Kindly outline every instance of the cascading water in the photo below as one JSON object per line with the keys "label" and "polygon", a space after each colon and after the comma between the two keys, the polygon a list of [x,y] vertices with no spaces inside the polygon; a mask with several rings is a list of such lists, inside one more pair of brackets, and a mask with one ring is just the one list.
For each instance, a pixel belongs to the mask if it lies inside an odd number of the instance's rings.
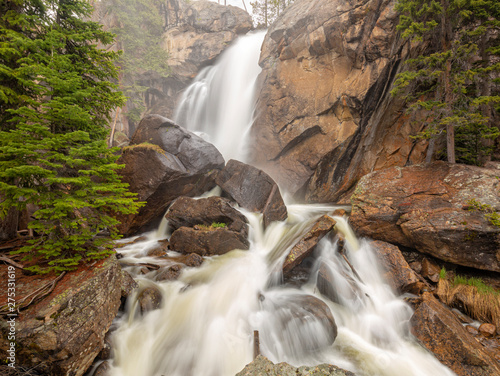
{"label": "cascading water", "polygon": [[[120,249],[122,263],[141,285],[134,296],[129,297],[124,315],[117,322],[118,328],[113,336],[114,352],[112,376],[233,376],[253,359],[253,334],[256,329],[260,335],[260,347],[262,354],[275,362],[285,361],[295,366],[328,363],[356,372],[360,376],[411,376],[454,375],[413,341],[409,332],[409,321],[412,311],[403,301],[397,298],[382,278],[368,242],[356,239],[345,218],[336,217],[336,231],[346,240],[343,253],[339,252],[338,239],[325,237],[318,245],[309,281],[300,287],[282,284],[281,267],[290,249],[321,215],[332,213],[335,208],[327,205],[288,205],[288,219],[284,222],[273,222],[264,232],[260,214],[242,212],[248,217],[250,247],[248,251],[235,250],[221,256],[207,257],[201,267],[184,269],[177,281],[154,282],[156,271],[140,274],[140,264],[145,262],[168,263],[145,255],[168,232],[164,222],[158,231],[146,235],[146,240],[130,244]],[[251,62],[255,65],[263,35],[257,34],[241,39],[227,51],[217,65],[202,72],[184,96],[179,112],[188,111],[199,128],[188,127],[204,132],[230,157],[237,156],[241,146],[225,148],[241,138],[249,124],[253,107],[253,94],[227,94],[227,86],[241,82],[239,78],[225,75],[240,74],[248,78],[248,69],[238,69],[239,74],[228,68],[242,67],[240,51],[252,51]],[[161,308],[141,315],[136,296],[147,286],[154,286],[161,291],[163,298]],[[310,314],[306,307],[311,298],[331,310],[337,326],[337,336],[332,345],[334,334],[331,324]],[[234,108],[236,102],[240,108],[226,122],[213,119],[222,119],[221,108]],[[246,118],[233,122],[239,113]],[[330,278],[321,278],[326,272]]]}
{"label": "cascading water", "polygon": [[213,66],[204,68],[183,94],[174,115],[174,120],[182,126],[199,134],[218,148],[226,159],[234,159],[243,160],[245,155],[245,135],[252,123],[254,92],[257,77],[261,70],[258,64],[260,50],[265,33],[261,31],[241,38],[239,42],[229,47],[222,55],[219,63]]}

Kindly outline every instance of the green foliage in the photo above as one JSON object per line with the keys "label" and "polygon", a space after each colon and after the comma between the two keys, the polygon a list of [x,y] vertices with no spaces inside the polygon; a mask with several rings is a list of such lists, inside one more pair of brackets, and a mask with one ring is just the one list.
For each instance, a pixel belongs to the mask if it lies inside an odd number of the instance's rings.
{"label": "green foliage", "polygon": [[[0,21],[0,49],[3,53],[0,58],[0,191],[3,200],[0,204],[1,215],[5,215],[12,206],[21,210],[31,203],[37,208],[30,226],[38,236],[18,252],[46,260],[30,269],[36,272],[58,272],[74,269],[81,261],[102,258],[112,253],[112,239],[118,238],[116,213],[134,213],[139,205],[117,175],[116,150],[107,149],[105,141],[110,110],[124,104],[124,97],[109,80],[117,77],[114,61],[119,55],[97,48],[98,43],[105,44],[112,43],[113,35],[103,31],[100,25],[86,20],[92,10],[87,2],[76,0],[19,1],[2,3],[2,15]],[[108,232],[108,236],[97,236],[103,231]]]}
{"label": "green foliage", "polygon": [[398,0],[396,8],[401,14],[398,29],[410,44],[425,46],[429,53],[408,59],[406,63],[406,70],[400,73],[397,77],[392,94],[401,96],[408,101],[410,113],[418,113],[426,128],[418,137],[428,139],[433,139],[443,133],[448,133],[448,160],[455,163],[455,145],[454,134],[456,130],[456,149],[458,161],[471,164],[480,164],[493,150],[493,140],[500,135],[499,129],[495,125],[500,103],[498,75],[500,71],[498,40],[498,31],[500,27],[500,7],[497,0],[442,0],[438,2],[433,0]]}
{"label": "green foliage", "polygon": [[118,43],[123,52],[118,62],[122,73],[121,85],[129,100],[127,104],[127,117],[135,123],[139,121],[145,109],[143,96],[149,88],[148,82],[141,80],[144,74],[153,75],[160,78],[168,77],[170,70],[167,63],[168,53],[161,46],[164,29],[164,21],[162,17],[164,2],[157,0],[103,0],[103,5],[107,12],[113,15],[116,19],[118,26],[111,29],[117,36]]}
{"label": "green foliage", "polygon": [[462,285],[466,285],[476,287],[478,292],[482,294],[490,294],[497,295],[500,293],[496,289],[484,283],[484,282],[481,278],[473,277],[469,278],[462,276],[458,275],[453,278],[452,284],[453,286]]}
{"label": "green foliage", "polygon": [[487,204],[483,204],[476,200],[472,199],[467,202],[469,206],[469,211],[477,210],[479,211],[486,212],[485,217],[492,225],[500,228],[500,214],[494,210],[491,206]]}
{"label": "green foliage", "polygon": [[447,277],[447,272],[445,268],[444,267],[440,270],[439,277],[441,279],[446,279]]}
{"label": "green foliage", "polygon": [[283,10],[293,2],[293,0],[256,0],[249,3],[252,7],[252,11],[254,22],[257,28],[266,28],[273,23]]}
{"label": "green foliage", "polygon": [[226,228],[227,226],[227,224],[226,223],[214,222],[211,224],[212,229],[213,228]]}

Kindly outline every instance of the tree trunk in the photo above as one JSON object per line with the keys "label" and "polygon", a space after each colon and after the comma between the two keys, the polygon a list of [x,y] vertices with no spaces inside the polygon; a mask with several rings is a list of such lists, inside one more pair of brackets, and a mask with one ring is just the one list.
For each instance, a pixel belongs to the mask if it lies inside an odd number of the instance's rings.
{"label": "tree trunk", "polygon": [[[451,24],[448,19],[447,15],[449,7],[449,3],[448,0],[441,0],[442,11],[441,16],[441,43],[443,52],[449,51],[451,48],[452,33]],[[445,117],[451,117],[451,112],[453,97],[451,82],[451,61],[449,57],[445,63],[443,75],[444,91],[445,113]],[[446,127],[447,137],[447,159],[449,163],[456,163],[455,152],[455,145],[454,124],[447,123]]]}
{"label": "tree trunk", "polygon": [[[490,57],[487,51],[488,33],[487,29],[484,34],[481,36],[479,44],[479,50],[482,62],[483,68],[487,68],[490,64]],[[485,96],[491,96],[492,81],[490,73],[486,73],[484,77],[481,77],[480,81],[480,85],[481,91],[480,95]],[[491,128],[493,124],[493,114],[494,112],[491,104],[482,104],[481,109],[482,115],[487,118],[486,122],[487,128]],[[481,143],[482,147],[488,150],[493,146],[493,140],[484,138],[482,138]],[[481,154],[479,160],[483,166],[486,162],[491,161],[491,154]]]}

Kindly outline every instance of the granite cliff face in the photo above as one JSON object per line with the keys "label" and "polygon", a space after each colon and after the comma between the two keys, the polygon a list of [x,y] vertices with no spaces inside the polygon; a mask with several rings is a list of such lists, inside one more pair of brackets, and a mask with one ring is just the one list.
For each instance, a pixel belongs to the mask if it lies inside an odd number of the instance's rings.
{"label": "granite cliff face", "polygon": [[168,64],[171,70],[171,75],[164,81],[156,84],[160,93],[151,101],[148,113],[159,114],[171,118],[180,92],[189,85],[191,81],[203,67],[213,64],[215,60],[228,46],[233,40],[253,29],[252,21],[250,15],[240,8],[232,6],[225,6],[209,1],[200,1],[186,2],[182,0],[165,0],[165,32],[163,36],[163,48],[169,52]]}
{"label": "granite cliff face", "polygon": [[256,119],[253,129],[253,162],[264,167],[287,190],[311,201],[336,201],[350,190],[357,179],[372,170],[422,161],[426,147],[425,143],[413,141],[408,136],[418,132],[402,114],[402,102],[390,96],[390,89],[405,52],[396,32],[397,17],[392,0],[351,0],[345,1],[297,0],[270,29],[264,42],[260,63],[263,69],[259,78],[260,84]]}

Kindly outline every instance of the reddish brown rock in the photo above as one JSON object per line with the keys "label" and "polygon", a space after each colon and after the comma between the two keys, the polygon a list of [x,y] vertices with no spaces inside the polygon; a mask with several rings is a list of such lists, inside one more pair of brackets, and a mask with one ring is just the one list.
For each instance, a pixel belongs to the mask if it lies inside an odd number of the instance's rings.
{"label": "reddish brown rock", "polygon": [[120,172],[123,182],[128,183],[130,191],[138,194],[138,200],[147,202],[137,214],[119,217],[121,222],[120,229],[121,233],[127,235],[134,234],[154,220],[158,222],[174,199],[183,196],[197,196],[216,186],[213,179],[214,172],[224,166],[224,159],[215,147],[193,134],[181,128],[165,118],[158,115],[149,115],[142,120],[136,133],[132,139],[132,145],[123,149],[123,153],[118,162],[126,166]]}
{"label": "reddish brown rock", "polygon": [[155,286],[150,286],[143,289],[139,294],[137,298],[141,312],[143,314],[152,310],[160,308],[163,300],[163,297],[160,289]]}
{"label": "reddish brown rock", "polygon": [[260,62],[263,69],[260,77],[256,119],[252,127],[254,162],[270,173],[284,190],[305,195],[307,200],[317,202],[335,202],[351,188],[362,175],[381,168],[423,161],[426,141],[416,141],[410,137],[420,130],[403,114],[404,102],[389,94],[394,78],[401,66],[400,61],[406,54],[396,30],[398,15],[394,8],[395,1],[385,0],[296,0],[270,28],[263,44]]}
{"label": "reddish brown rock", "polygon": [[448,164],[444,162],[436,162],[429,165],[420,165],[402,168],[396,167],[370,173],[360,180],[352,197],[352,212],[350,218],[350,223],[360,235],[416,249],[445,261],[474,268],[500,271],[500,229],[489,222],[484,211],[473,210],[469,204],[471,200],[487,205],[497,211],[500,207],[500,186],[497,175],[494,170],[457,164]]}
{"label": "reddish brown rock", "polygon": [[176,264],[171,266],[160,268],[157,273],[155,277],[155,280],[160,282],[163,281],[169,281],[178,279],[181,273],[182,267],[182,265]]}
{"label": "reddish brown rock", "polygon": [[479,332],[486,337],[491,337],[495,335],[496,333],[496,326],[492,324],[488,323],[482,323],[478,329]]}
{"label": "reddish brown rock", "polygon": [[336,221],[327,215],[323,215],[312,227],[298,242],[290,251],[283,264],[283,273],[285,274],[291,271],[296,266],[300,264],[305,258],[309,256],[321,239],[334,228]]}
{"label": "reddish brown rock", "polygon": [[416,274],[407,263],[398,247],[391,244],[380,241],[371,241],[371,246],[377,257],[380,262],[383,271],[383,275],[385,279],[394,290],[400,293],[410,292],[414,294],[419,294],[425,286],[425,284],[421,282]]}
{"label": "reddish brown rock", "polygon": [[[50,294],[42,300],[21,311],[16,320],[16,366],[22,366],[49,375],[83,375],[103,347],[104,337],[117,313],[120,305],[122,273],[116,259],[112,257],[98,262],[92,266],[81,266],[76,270],[68,273],[59,280]],[[54,275],[22,277],[17,274],[16,297],[19,301],[45,284],[55,279]],[[6,320],[1,320],[0,325],[0,352],[6,354],[7,350],[6,346],[11,342],[7,340],[8,325]],[[6,266],[0,264],[0,279],[7,281]],[[0,307],[7,303],[2,294]]]}
{"label": "reddish brown rock", "polygon": [[231,206],[229,200],[219,197],[212,197],[200,199],[194,199],[187,197],[179,197],[170,207],[165,217],[168,219],[169,226],[174,229],[182,227],[193,227],[196,225],[201,225],[210,226],[214,223],[219,224],[223,224],[229,230],[239,233],[246,238],[248,235],[248,222],[245,216]]}
{"label": "reddish brown rock", "polygon": [[267,174],[259,169],[244,163],[234,160],[230,160],[222,170],[217,175],[216,182],[222,189],[227,194],[242,207],[255,212],[262,212],[264,227],[266,227],[273,221],[281,221],[287,219],[287,210],[277,185],[273,179]]}
{"label": "reddish brown rock", "polygon": [[481,344],[466,330],[449,309],[441,303],[430,293],[423,293],[423,301],[416,310],[411,320],[412,332],[415,337],[444,364],[454,371],[459,376],[483,376],[500,375],[500,368],[498,362],[488,354]]}
{"label": "reddish brown rock", "polygon": [[173,250],[182,253],[195,253],[201,256],[221,255],[235,249],[245,250],[249,249],[249,241],[239,233],[223,228],[196,227],[198,228],[181,227],[172,233],[170,243]]}
{"label": "reddish brown rock", "polygon": [[422,265],[421,274],[424,278],[426,278],[435,283],[439,282],[440,269],[438,265],[426,258],[425,257],[422,261]]}

